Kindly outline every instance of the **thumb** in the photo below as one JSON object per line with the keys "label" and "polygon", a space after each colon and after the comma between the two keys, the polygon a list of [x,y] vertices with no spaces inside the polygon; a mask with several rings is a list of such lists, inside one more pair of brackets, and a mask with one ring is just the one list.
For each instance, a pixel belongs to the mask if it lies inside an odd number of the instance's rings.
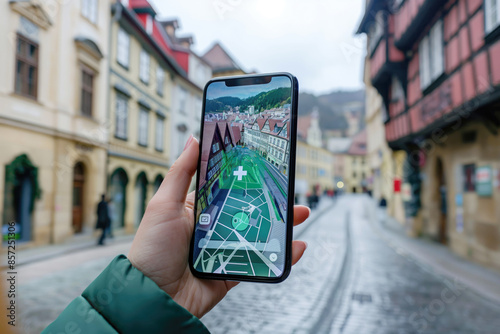
{"label": "thumb", "polygon": [[199,154],[199,145],[197,140],[191,135],[186,144],[184,151],[171,167],[162,183],[158,192],[163,201],[171,203],[176,202],[184,205],[191,181],[196,171]]}

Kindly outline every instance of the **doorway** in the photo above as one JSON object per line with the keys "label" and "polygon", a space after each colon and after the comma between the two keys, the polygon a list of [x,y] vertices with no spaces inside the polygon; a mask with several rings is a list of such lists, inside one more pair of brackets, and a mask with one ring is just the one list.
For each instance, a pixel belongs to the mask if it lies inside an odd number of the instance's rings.
{"label": "doorway", "polygon": [[72,224],[74,233],[81,233],[83,229],[83,218],[84,198],[85,172],[83,163],[79,162],[74,166],[73,183],[73,193],[72,216]]}
{"label": "doorway", "polygon": [[139,226],[145,211],[146,206],[147,184],[147,179],[145,173],[141,172],[138,176],[136,180],[135,189],[135,226]]}
{"label": "doorway", "polygon": [[4,214],[3,219],[4,223],[15,222],[16,234],[16,238],[20,241],[28,241],[32,240],[32,215],[35,199],[40,197],[41,191],[38,185],[38,168],[34,166],[26,154],[22,154],[14,159],[11,164],[6,166],[4,196]]}
{"label": "doorway", "polygon": [[111,176],[110,189],[110,194],[111,198],[110,207],[110,213],[111,225],[112,229],[121,228],[125,227],[125,219],[126,197],[126,189],[128,182],[128,178],[126,172],[121,168],[116,169]]}
{"label": "doorway", "polygon": [[439,225],[438,238],[438,242],[443,244],[447,244],[448,240],[447,225],[447,189],[446,185],[445,172],[442,160],[438,157],[436,164],[437,189],[436,190],[438,199],[439,207],[439,219],[438,223]]}

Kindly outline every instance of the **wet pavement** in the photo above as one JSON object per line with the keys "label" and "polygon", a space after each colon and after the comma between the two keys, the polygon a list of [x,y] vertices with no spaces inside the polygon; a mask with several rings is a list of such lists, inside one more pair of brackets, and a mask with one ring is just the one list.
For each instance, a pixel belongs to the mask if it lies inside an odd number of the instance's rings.
{"label": "wet pavement", "polygon": [[[417,262],[412,257],[389,245],[380,230],[381,225],[374,221],[378,216],[370,200],[362,196],[346,196],[334,202],[323,202],[315,213],[313,219],[295,230],[295,236],[308,242],[309,246],[302,261],[294,267],[290,276],[283,284],[269,285],[244,283],[233,289],[226,298],[201,320],[214,333],[433,333],[498,333],[500,326],[500,306],[478,295],[474,291],[454,280],[443,277]],[[19,323],[23,333],[38,333],[60,313],[68,303],[82,291],[116,254],[127,253],[131,243],[127,242],[99,248],[88,249],[43,261],[19,266]]]}

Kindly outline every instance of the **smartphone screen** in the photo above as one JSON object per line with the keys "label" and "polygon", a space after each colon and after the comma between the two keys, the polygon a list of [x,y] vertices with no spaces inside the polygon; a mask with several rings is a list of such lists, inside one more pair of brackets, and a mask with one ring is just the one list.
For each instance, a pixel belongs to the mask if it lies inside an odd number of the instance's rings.
{"label": "smartphone screen", "polygon": [[296,117],[296,79],[287,73],[272,75],[239,77],[235,79],[213,80],[206,85],[205,92],[196,193],[195,228],[191,252],[191,267],[197,276],[222,279],[278,281],[288,275],[290,260],[291,228],[293,213],[294,156],[295,150]]}

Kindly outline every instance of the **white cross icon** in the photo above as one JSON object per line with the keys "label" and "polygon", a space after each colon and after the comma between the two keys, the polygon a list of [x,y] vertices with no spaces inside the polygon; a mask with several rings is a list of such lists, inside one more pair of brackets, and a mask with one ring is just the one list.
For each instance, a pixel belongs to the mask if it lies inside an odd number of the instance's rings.
{"label": "white cross icon", "polygon": [[243,171],[243,166],[239,166],[238,170],[236,172],[235,170],[233,175],[238,177],[238,181],[241,181],[243,176],[246,176],[247,175],[247,171]]}

